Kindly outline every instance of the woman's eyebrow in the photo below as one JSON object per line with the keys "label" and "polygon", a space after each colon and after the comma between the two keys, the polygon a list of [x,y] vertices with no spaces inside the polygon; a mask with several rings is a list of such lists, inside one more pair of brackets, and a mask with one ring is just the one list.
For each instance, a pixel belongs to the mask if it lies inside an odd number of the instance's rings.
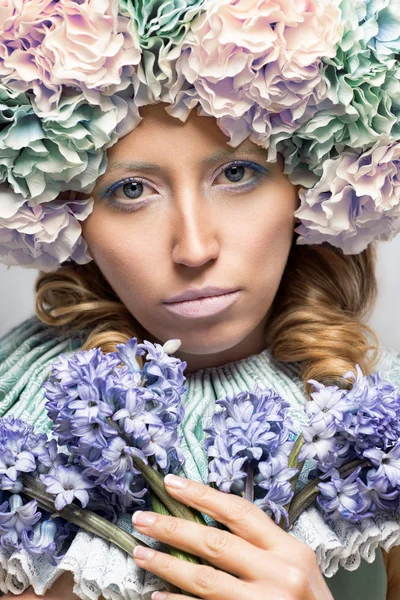
{"label": "woman's eyebrow", "polygon": [[[226,150],[220,150],[205,158],[201,162],[202,165],[209,165],[222,159],[239,155],[250,157],[255,154],[266,158],[266,150],[260,146],[255,146],[254,148],[243,149],[233,148]],[[112,173],[118,170],[140,170],[156,172],[162,172],[163,168],[158,164],[145,161],[116,161],[107,169],[107,173]]]}

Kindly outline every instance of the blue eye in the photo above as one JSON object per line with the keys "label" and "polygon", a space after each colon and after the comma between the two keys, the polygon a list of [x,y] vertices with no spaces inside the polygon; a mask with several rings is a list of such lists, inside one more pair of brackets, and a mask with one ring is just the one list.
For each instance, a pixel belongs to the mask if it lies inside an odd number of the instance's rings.
{"label": "blue eye", "polygon": [[[127,212],[134,211],[147,204],[154,199],[155,194],[145,197],[139,202],[129,202],[129,200],[136,200],[142,197],[145,188],[148,187],[154,189],[154,187],[144,179],[140,177],[130,177],[115,183],[107,190],[103,197],[109,204]],[[260,179],[269,174],[269,170],[256,163],[250,161],[238,160],[222,166],[218,171],[215,180],[221,173],[225,173],[228,183],[222,186],[235,192],[241,192],[249,190],[255,187],[259,183]],[[253,176],[242,184],[246,169],[253,170]],[[117,200],[123,200],[123,203]]]}

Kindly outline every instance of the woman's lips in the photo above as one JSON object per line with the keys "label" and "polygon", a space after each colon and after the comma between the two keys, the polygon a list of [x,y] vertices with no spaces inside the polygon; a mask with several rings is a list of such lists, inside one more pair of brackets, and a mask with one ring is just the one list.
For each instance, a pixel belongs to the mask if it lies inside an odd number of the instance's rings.
{"label": "woman's lips", "polygon": [[222,295],[199,298],[194,300],[171,303],[164,303],[165,308],[173,313],[185,318],[200,318],[215,315],[224,310],[234,303],[240,294],[240,290]]}

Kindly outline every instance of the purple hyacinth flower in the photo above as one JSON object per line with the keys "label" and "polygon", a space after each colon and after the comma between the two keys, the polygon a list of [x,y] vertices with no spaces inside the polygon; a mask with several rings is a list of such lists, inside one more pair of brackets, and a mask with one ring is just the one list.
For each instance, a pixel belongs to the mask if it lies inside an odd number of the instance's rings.
{"label": "purple hyacinth flower", "polygon": [[115,413],[112,418],[116,421],[118,420],[120,425],[127,434],[133,433],[138,426],[138,423],[144,424],[149,417],[150,421],[154,419],[153,415],[145,412],[145,404],[146,402],[142,390],[139,388],[135,388],[127,391],[124,403],[124,407],[117,411]]}
{"label": "purple hyacinth flower", "polygon": [[87,489],[93,488],[94,484],[84,477],[76,467],[65,467],[61,465],[53,469],[46,475],[41,475],[40,478],[46,487],[46,491],[51,494],[56,495],[55,502],[56,509],[60,510],[68,504],[72,503],[74,498],[78,498],[84,508],[89,500],[89,496]]}
{"label": "purple hyacinth flower", "polygon": [[316,459],[323,465],[327,463],[335,451],[336,444],[335,435],[337,428],[335,422],[327,424],[322,420],[320,420],[308,426],[304,426],[302,430],[304,438],[304,443],[299,454],[299,460],[303,461],[307,459]]}
{"label": "purple hyacinth flower", "polygon": [[145,462],[147,462],[146,456],[136,448],[129,447],[123,439],[117,437],[110,441],[108,447],[103,450],[102,454],[106,462],[103,467],[104,472],[113,474],[117,479],[123,476],[127,470],[138,473],[133,464],[132,456],[135,455]]}
{"label": "purple hyacinth flower", "polygon": [[146,428],[148,429],[149,439],[146,445],[141,448],[142,452],[147,456],[153,456],[161,469],[168,469],[168,459],[167,450],[173,445],[175,440],[176,440],[177,434],[175,430],[165,428],[163,424],[159,423],[160,424],[151,424]]}
{"label": "purple hyacinth flower", "polygon": [[376,473],[376,477],[385,477],[393,487],[400,487],[400,441],[388,452],[385,452],[376,448],[371,448],[364,451],[364,456],[370,460],[374,466],[378,468]]}
{"label": "purple hyacinth flower", "polygon": [[240,494],[244,489],[244,483],[247,473],[246,471],[242,470],[244,464],[248,459],[245,457],[234,457],[229,460],[216,458],[210,463],[208,481],[210,483],[215,483],[222,492]]}
{"label": "purple hyacinth flower", "polygon": [[38,467],[39,473],[47,473],[50,468],[59,466],[60,465],[66,465],[69,459],[68,455],[64,453],[59,451],[57,443],[55,439],[51,439],[48,444],[47,453],[40,458],[40,463]]}
{"label": "purple hyacinth flower", "polygon": [[107,446],[107,438],[116,436],[118,432],[112,427],[103,421],[97,419],[94,421],[89,423],[85,418],[77,417],[72,417],[71,422],[71,431],[74,436],[80,438],[79,443],[80,445],[89,446],[93,446],[101,448]]}
{"label": "purple hyacinth flower", "polygon": [[341,389],[336,386],[326,386],[313,379],[307,380],[318,390],[311,393],[312,401],[306,403],[304,409],[312,425],[321,419],[327,427],[333,420],[340,421],[343,419],[343,414],[349,410],[352,406],[347,397],[347,390]]}
{"label": "purple hyacinth flower", "polygon": [[[376,507],[385,510],[394,510],[397,512],[399,505],[399,492],[397,489],[389,491],[389,483],[385,477],[375,477],[376,473],[371,475],[367,475],[367,483],[364,483],[360,478],[357,483],[360,491],[360,504],[359,511],[362,516],[374,516]],[[369,471],[372,472],[376,470],[372,469]]]}
{"label": "purple hyacinth flower", "polygon": [[37,509],[37,504],[36,500],[32,500],[24,505],[22,498],[17,493],[10,496],[8,503],[10,509],[6,511],[7,503],[1,504],[0,521],[1,542],[4,547],[11,546],[20,549],[21,545],[20,537],[23,531],[31,531],[34,525],[38,522],[42,515]]}
{"label": "purple hyacinth flower", "polygon": [[47,560],[51,565],[56,566],[65,555],[57,553],[61,547],[63,542],[70,533],[69,524],[56,523],[62,519],[49,519],[42,522],[38,525],[38,531],[28,533],[26,530],[22,531],[21,538],[21,546],[31,553],[38,554]]}
{"label": "purple hyacinth flower", "polygon": [[140,372],[140,367],[136,359],[138,355],[138,347],[137,338],[133,337],[124,344],[116,344],[116,350],[114,356],[118,357],[128,368],[130,372],[135,374]]}
{"label": "purple hyacinth flower", "polygon": [[2,450],[0,457],[0,485],[1,489],[9,490],[13,489],[15,483],[19,472],[24,472],[26,473],[36,471],[36,463],[34,455],[30,451],[24,450],[16,453],[7,447]]}
{"label": "purple hyacinth flower", "polygon": [[93,422],[99,419],[105,418],[112,415],[113,411],[111,407],[100,399],[100,392],[97,386],[90,382],[86,381],[80,381],[77,386],[77,390],[78,398],[69,402],[69,408],[75,410],[75,418],[85,418],[89,422]]}
{"label": "purple hyacinth flower", "polygon": [[317,501],[323,510],[328,514],[329,518],[335,520],[339,518],[344,518],[353,522],[357,522],[361,520],[360,511],[361,504],[360,493],[360,489],[358,483],[358,478],[361,468],[359,467],[346,478],[342,479],[337,469],[332,469],[330,473],[330,481],[317,484],[321,494],[317,497]]}

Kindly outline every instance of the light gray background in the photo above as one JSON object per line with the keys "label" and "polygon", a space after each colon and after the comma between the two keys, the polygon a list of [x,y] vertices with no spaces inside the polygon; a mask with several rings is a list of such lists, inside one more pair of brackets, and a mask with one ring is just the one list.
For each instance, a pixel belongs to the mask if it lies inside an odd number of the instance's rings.
{"label": "light gray background", "polygon": [[[400,320],[399,309],[400,287],[400,235],[390,242],[384,242],[379,245],[378,254],[378,275],[379,293],[378,300],[372,315],[370,323],[377,333],[382,343],[387,346],[395,349],[400,352]],[[6,267],[0,264],[0,336],[29,316],[34,314],[34,301],[33,286],[37,271],[18,267]]]}

